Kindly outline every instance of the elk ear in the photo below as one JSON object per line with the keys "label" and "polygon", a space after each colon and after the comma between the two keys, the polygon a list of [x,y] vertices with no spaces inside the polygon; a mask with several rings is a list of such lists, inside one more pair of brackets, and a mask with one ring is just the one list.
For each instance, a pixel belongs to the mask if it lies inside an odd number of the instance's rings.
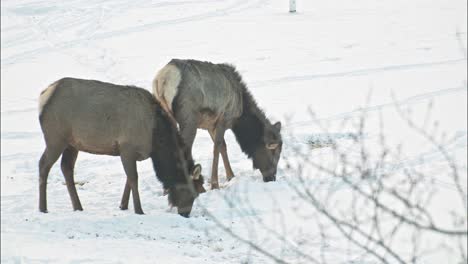
{"label": "elk ear", "polygon": [[277,143],[268,143],[270,144],[266,144],[266,148],[270,150],[273,150],[277,148],[279,144]]}
{"label": "elk ear", "polygon": [[277,122],[272,126],[278,131],[282,130],[281,129],[281,125],[282,127],[281,122]]}
{"label": "elk ear", "polygon": [[196,164],[194,167],[194,168],[192,172],[192,179],[194,180],[198,180],[200,177],[202,168],[200,164]]}

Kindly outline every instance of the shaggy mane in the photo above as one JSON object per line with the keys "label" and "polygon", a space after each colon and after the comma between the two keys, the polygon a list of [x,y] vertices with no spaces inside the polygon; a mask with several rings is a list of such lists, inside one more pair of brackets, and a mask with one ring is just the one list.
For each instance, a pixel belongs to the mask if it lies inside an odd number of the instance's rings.
{"label": "shaggy mane", "polygon": [[220,64],[221,67],[232,72],[236,82],[239,83],[242,94],[242,114],[238,120],[233,125],[232,130],[243,152],[250,158],[252,157],[256,149],[260,145],[265,143],[260,139],[262,138],[265,126],[268,121],[263,110],[259,108],[251,93],[248,89],[240,74],[239,74],[234,66],[230,64]]}

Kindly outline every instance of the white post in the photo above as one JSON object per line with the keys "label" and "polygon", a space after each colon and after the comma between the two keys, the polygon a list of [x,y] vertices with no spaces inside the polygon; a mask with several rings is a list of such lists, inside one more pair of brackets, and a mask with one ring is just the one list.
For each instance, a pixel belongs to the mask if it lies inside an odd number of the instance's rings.
{"label": "white post", "polygon": [[289,11],[291,13],[295,13],[296,11],[296,0],[290,0]]}

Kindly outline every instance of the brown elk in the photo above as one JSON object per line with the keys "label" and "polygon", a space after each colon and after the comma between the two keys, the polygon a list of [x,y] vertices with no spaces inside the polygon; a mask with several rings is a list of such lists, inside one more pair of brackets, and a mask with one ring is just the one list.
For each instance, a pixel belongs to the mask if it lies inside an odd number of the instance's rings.
{"label": "brown elk", "polygon": [[122,210],[128,209],[129,196],[132,192],[135,213],[143,215],[138,190],[138,176],[136,162],[151,157],[157,177],[169,192],[169,202],[178,209],[180,215],[188,217],[191,211],[193,203],[199,192],[204,192],[200,165],[195,165],[190,152],[186,150],[177,129],[170,120],[167,114],[149,92],[141,88],[111,84],[98,81],[69,78],[64,78],[55,82],[41,93],[39,101],[39,118],[45,141],[46,148],[39,162],[40,183],[39,188],[39,210],[47,213],[46,188],[49,171],[58,158],[62,156],[61,167],[74,210],[83,210],[74,184],[74,167],[79,151],[103,155],[120,156],[127,178],[120,206]]}
{"label": "brown elk", "polygon": [[276,181],[276,171],[282,148],[281,123],[271,124],[261,109],[260,110],[240,75],[232,65],[224,64],[216,64],[193,60],[183,60],[173,59],[158,72],[153,82],[153,94],[163,107],[170,115],[173,122],[178,123],[181,135],[191,152],[197,128],[207,129],[214,143],[211,183],[212,188],[219,188],[218,179],[218,167],[219,153],[222,157],[228,181],[234,176],[228,157],[224,135],[227,128],[232,130],[243,152],[247,154],[253,161],[253,167],[260,169],[264,181]]}

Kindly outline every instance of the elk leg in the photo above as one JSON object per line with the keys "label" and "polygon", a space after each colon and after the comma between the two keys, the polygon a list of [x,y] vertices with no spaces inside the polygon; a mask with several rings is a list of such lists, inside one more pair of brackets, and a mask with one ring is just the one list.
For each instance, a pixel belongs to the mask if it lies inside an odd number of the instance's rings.
{"label": "elk leg", "polygon": [[128,205],[130,196],[131,188],[130,190],[130,185],[127,178],[125,185],[120,206],[121,211],[122,210],[126,210],[128,209]]}
{"label": "elk leg", "polygon": [[64,175],[67,187],[72,203],[73,208],[76,212],[76,210],[82,211],[83,209],[79,199],[75,185],[74,178],[74,168],[78,153],[78,150],[70,146],[68,146],[64,151],[62,155],[61,165],[61,169]]}
{"label": "elk leg", "polygon": [[214,143],[213,158],[212,171],[211,184],[211,188],[214,189],[219,189],[218,176],[218,171],[219,155],[222,148],[222,144],[224,140],[224,131],[222,128],[218,127],[217,129],[213,130],[209,130],[210,135],[212,138]]}
{"label": "elk leg", "polygon": [[134,208],[136,214],[144,214],[141,205],[138,189],[138,176],[137,172],[136,159],[130,157],[124,154],[121,154],[121,158],[123,166],[127,176],[127,182],[131,190],[133,198]]}
{"label": "elk leg", "polygon": [[216,144],[214,144],[213,157],[212,169],[211,180],[211,189],[219,189],[218,176],[218,167],[219,155],[220,151],[219,150],[219,146]]}
{"label": "elk leg", "polygon": [[46,199],[47,180],[50,169],[60,156],[63,150],[63,147],[57,147],[47,147],[41,157],[39,163],[39,208],[40,212],[47,213],[47,197]]}
{"label": "elk leg", "polygon": [[[229,159],[227,153],[227,146],[225,141],[223,137],[222,142],[220,148],[220,152],[222,157],[228,181],[232,179],[234,176],[234,174],[230,165]],[[215,143],[216,145],[215,134],[213,130],[209,130],[209,133],[214,144]]]}
{"label": "elk leg", "polygon": [[227,146],[225,141],[224,138],[221,147],[221,154],[223,161],[226,173],[227,180],[230,181],[234,176],[229,160],[227,152]]}
{"label": "elk leg", "polygon": [[[187,148],[184,150],[189,152],[187,153],[190,153],[190,157],[192,157],[192,147],[196,136],[197,130],[197,123],[195,119],[191,119],[193,120],[184,120],[186,121],[180,123],[180,134],[183,140],[185,148]],[[168,194],[169,190],[165,189],[164,191],[164,195]]]}

